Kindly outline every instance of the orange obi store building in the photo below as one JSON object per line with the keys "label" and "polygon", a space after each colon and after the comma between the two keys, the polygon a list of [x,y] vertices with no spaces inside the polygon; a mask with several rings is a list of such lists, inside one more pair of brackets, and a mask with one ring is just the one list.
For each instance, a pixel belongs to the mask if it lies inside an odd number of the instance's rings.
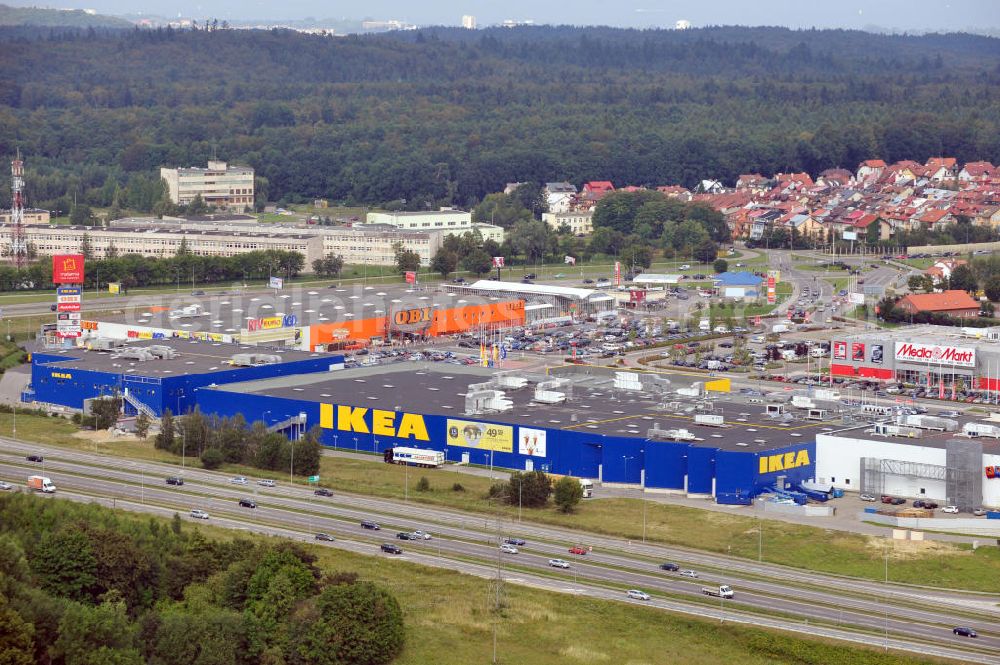
{"label": "orange obi store building", "polygon": [[403,342],[466,332],[475,334],[525,325],[525,299],[505,294],[474,294],[453,292],[447,287],[421,288],[381,285],[333,286],[325,288],[292,287],[265,293],[236,293],[175,296],[155,305],[139,298],[118,300],[113,306],[120,311],[110,316],[82,321],[83,335],[75,344],[85,346],[98,338],[131,340],[164,339],[200,339],[212,342],[296,349],[314,352],[350,350],[391,340]]}

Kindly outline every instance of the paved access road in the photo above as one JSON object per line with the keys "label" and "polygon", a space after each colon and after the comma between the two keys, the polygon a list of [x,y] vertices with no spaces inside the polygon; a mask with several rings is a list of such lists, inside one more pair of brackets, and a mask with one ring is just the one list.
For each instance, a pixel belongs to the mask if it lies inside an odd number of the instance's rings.
{"label": "paved access road", "polygon": [[[931,590],[836,577],[675,548],[629,544],[620,540],[538,525],[503,523],[500,532],[529,540],[519,554],[502,555],[511,580],[619,599],[627,588],[642,588],[672,608],[702,614],[710,609],[734,620],[777,621],[785,627],[833,630],[874,645],[899,640],[913,650],[945,649],[949,656],[977,662],[980,654],[1000,653],[1000,596]],[[339,493],[333,498],[315,497],[309,488],[280,484],[277,488],[231,485],[227,475],[187,468],[184,487],[165,486],[164,477],[179,473],[176,466],[142,462],[121,462],[102,455],[48,449],[44,469],[60,489],[60,496],[97,497],[131,509],[137,507],[186,515],[191,508],[207,509],[215,523],[310,538],[318,530],[334,534],[347,549],[378,554],[378,543],[394,542],[405,550],[404,558],[449,568],[496,567],[497,522],[490,517],[400,502]],[[18,483],[41,466],[24,461],[24,453],[39,450],[35,445],[0,440],[0,476]],[[738,593],[734,600],[717,602],[700,595],[702,585],[730,583]],[[689,579],[657,569],[664,560],[698,571],[700,579]],[[435,534],[431,541],[399,541],[394,534],[419,528]],[[969,624],[981,632],[978,641],[953,636],[950,627]],[[571,561],[570,570],[551,569],[547,562],[553,556]],[[364,518],[381,523],[382,531],[363,531],[357,523]],[[566,550],[575,544],[594,549],[585,556],[570,555]],[[257,509],[240,508],[236,501],[244,496],[258,501]]]}

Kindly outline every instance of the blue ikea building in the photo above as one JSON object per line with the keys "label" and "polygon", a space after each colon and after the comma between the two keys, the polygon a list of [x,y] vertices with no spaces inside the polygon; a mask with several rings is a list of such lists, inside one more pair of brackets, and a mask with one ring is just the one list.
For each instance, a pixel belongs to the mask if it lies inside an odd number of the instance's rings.
{"label": "blue ikea building", "polygon": [[[248,421],[263,420],[270,425],[304,414],[307,427],[318,426],[324,446],[377,453],[398,445],[443,451],[448,461],[521,470],[537,470],[600,480],[606,484],[644,485],[647,490],[716,498],[719,503],[748,504],[758,494],[784,482],[795,483],[814,478],[816,448],[812,434],[819,423],[752,422],[749,418],[710,427],[695,420],[686,403],[667,410],[656,400],[609,391],[600,385],[575,388],[569,401],[555,404],[548,394],[540,395],[531,385],[505,390],[492,397],[481,387],[492,378],[483,371],[449,365],[411,365],[346,370],[337,374],[279,378],[196,389],[196,402],[203,412],[229,416],[241,413]],[[486,403],[470,406],[471,395],[487,395]]]}
{"label": "blue ikea building", "polygon": [[57,351],[39,350],[31,354],[31,385],[22,395],[22,401],[61,406],[71,409],[83,409],[87,400],[113,395],[124,396],[124,414],[133,415],[142,410],[155,417],[161,416],[166,408],[175,413],[186,412],[195,406],[196,390],[200,387],[284,376],[297,376],[343,369],[343,356],[286,350],[274,351],[223,343],[191,340],[165,339],[116,345],[106,350],[75,348]]}

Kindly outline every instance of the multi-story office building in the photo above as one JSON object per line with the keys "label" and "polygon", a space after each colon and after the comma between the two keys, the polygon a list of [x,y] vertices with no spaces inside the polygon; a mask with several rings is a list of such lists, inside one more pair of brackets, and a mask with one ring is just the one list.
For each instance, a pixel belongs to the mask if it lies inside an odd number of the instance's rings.
{"label": "multi-story office building", "polygon": [[202,200],[209,206],[238,211],[254,207],[254,170],[250,167],[229,165],[224,161],[210,160],[207,168],[190,167],[182,168],[161,168],[161,178],[167,183],[169,195],[173,203],[180,205],[187,205],[200,195]]}

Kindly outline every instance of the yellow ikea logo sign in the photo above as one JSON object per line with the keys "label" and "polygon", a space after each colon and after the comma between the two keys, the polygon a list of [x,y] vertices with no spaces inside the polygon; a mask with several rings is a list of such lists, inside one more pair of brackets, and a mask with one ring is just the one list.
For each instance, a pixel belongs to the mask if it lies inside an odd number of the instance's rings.
{"label": "yellow ikea logo sign", "polygon": [[759,473],[762,474],[773,472],[781,471],[810,465],[810,460],[808,450],[804,449],[796,452],[790,452],[768,456],[763,456],[759,458]]}
{"label": "yellow ikea logo sign", "polygon": [[52,378],[63,379],[72,379],[72,375],[69,373],[55,372],[51,373]]}
{"label": "yellow ikea logo sign", "polygon": [[412,439],[426,442],[430,440],[424,420],[422,415],[385,410],[346,406],[336,406],[329,404],[320,404],[320,427],[326,429],[335,429],[342,431]]}

